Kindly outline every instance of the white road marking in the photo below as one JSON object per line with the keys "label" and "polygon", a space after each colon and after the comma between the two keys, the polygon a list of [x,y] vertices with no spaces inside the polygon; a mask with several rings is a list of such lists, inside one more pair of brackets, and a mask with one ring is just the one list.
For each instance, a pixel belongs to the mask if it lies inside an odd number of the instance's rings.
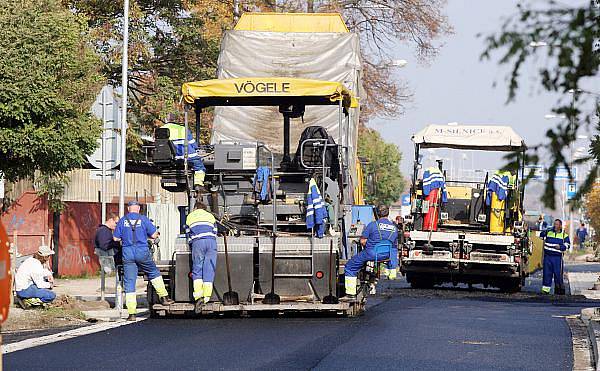
{"label": "white road marking", "polygon": [[2,353],[5,354],[22,350],[38,346],[52,343],[104,331],[114,328],[136,323],[147,319],[147,317],[138,318],[136,322],[125,321],[100,323],[59,333],[25,340],[13,343],[2,345]]}

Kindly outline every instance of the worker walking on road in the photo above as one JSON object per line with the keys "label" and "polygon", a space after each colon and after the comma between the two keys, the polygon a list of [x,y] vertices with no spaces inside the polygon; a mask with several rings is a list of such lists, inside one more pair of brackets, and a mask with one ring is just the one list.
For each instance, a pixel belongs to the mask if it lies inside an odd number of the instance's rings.
{"label": "worker walking on road", "polygon": [[377,208],[377,214],[379,219],[368,224],[364,230],[360,239],[360,243],[364,248],[361,252],[353,256],[345,265],[345,286],[346,294],[351,298],[357,294],[357,274],[368,261],[380,262],[389,260],[388,264],[388,276],[391,280],[396,278],[398,262],[398,231],[396,225],[388,219],[389,213],[389,208],[385,205],[379,205]]}
{"label": "worker walking on road", "polygon": [[584,223],[582,222],[576,232],[579,244],[580,251],[585,249],[585,242],[588,235],[588,232],[586,228]]}
{"label": "worker walking on road", "polygon": [[552,228],[541,232],[540,237],[544,239],[543,281],[542,293],[546,294],[550,293],[553,277],[555,286],[555,294],[560,295],[565,295],[565,289],[563,279],[563,252],[567,250],[570,246],[570,240],[568,234],[563,232],[562,223],[561,219],[556,219]]}
{"label": "worker walking on road", "polygon": [[[194,186],[204,186],[204,181],[206,168],[205,167],[199,153],[197,144],[189,130],[187,130],[188,148],[188,163],[190,167],[194,172]],[[163,126],[163,128],[169,128],[169,140],[174,144],[177,160],[184,159],[185,155],[185,150],[186,130],[184,126],[174,123],[168,123]]]}
{"label": "worker walking on road", "polygon": [[193,298],[198,303],[208,303],[212,295],[213,286],[217,256],[217,246],[216,242],[217,230],[215,217],[211,213],[206,210],[206,205],[197,200],[194,210],[187,216],[186,221],[189,231],[188,231],[192,254],[192,262]]}
{"label": "worker walking on road", "polygon": [[136,201],[132,201],[128,203],[128,213],[123,217],[118,222],[114,232],[114,237],[115,241],[121,241],[122,245],[122,253],[124,273],[124,285],[129,321],[135,321],[137,304],[136,295],[136,283],[139,267],[146,273],[158,296],[161,304],[166,305],[174,303],[169,297],[164,282],[148,248],[148,238],[153,239],[158,238],[158,233],[157,229],[148,218],[140,214],[141,205]]}

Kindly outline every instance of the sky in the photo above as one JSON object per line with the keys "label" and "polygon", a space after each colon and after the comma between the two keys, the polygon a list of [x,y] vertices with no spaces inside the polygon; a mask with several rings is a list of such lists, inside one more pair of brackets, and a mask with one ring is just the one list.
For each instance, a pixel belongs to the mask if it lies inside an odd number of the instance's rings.
{"label": "sky", "polygon": [[[558,121],[544,119],[561,96],[540,90],[539,86],[531,81],[537,74],[536,64],[526,64],[522,71],[521,88],[518,92],[516,102],[506,104],[507,92],[506,78],[510,67],[497,65],[500,54],[493,54],[491,60],[480,61],[480,56],[485,47],[483,37],[476,37],[480,33],[486,35],[499,31],[504,19],[516,12],[517,0],[449,0],[445,12],[455,33],[442,39],[443,44],[438,56],[425,66],[416,59],[414,51],[404,45],[397,45],[394,51],[396,58],[408,60],[408,65],[396,71],[395,76],[406,80],[413,94],[412,101],[408,103],[405,114],[389,120],[375,120],[369,125],[383,134],[385,139],[396,144],[404,155],[401,165],[402,172],[407,176],[411,173],[414,149],[410,137],[428,124],[445,124],[449,122],[457,122],[463,124],[495,124],[510,125],[530,144],[541,143],[547,129]],[[486,156],[479,152],[473,157],[469,152],[464,160],[466,166],[490,169],[501,167],[503,163],[500,155]],[[454,152],[453,161],[457,163],[462,154]],[[431,156],[449,156],[435,153]]]}

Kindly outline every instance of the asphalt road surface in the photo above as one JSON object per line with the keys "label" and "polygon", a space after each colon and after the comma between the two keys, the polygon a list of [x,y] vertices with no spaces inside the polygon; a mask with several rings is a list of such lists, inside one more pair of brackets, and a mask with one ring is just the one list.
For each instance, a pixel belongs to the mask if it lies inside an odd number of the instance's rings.
{"label": "asphalt road surface", "polygon": [[538,295],[539,275],[529,279],[526,292],[507,296],[492,290],[457,288],[443,288],[435,290],[411,290],[402,282],[382,286],[379,295],[363,316],[354,319],[307,317],[275,318],[153,319],[99,333],[29,349],[5,355],[4,364],[7,370],[60,369],[256,369],[389,369],[480,370],[485,369],[510,370],[571,369],[573,356],[570,332],[564,316],[578,313],[582,307],[588,307],[593,304],[575,296],[556,300]]}

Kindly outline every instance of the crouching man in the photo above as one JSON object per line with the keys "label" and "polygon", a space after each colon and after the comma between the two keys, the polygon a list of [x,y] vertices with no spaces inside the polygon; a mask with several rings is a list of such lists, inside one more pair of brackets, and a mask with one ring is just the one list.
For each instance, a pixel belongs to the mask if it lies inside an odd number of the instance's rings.
{"label": "crouching man", "polygon": [[389,213],[389,208],[385,205],[379,205],[377,208],[377,214],[379,219],[368,224],[364,230],[360,239],[360,243],[364,248],[361,252],[353,256],[345,265],[345,290],[347,295],[347,299],[353,299],[357,294],[357,274],[365,265],[369,261],[380,262],[387,261],[388,275],[389,279],[395,279],[398,265],[398,230],[395,224],[388,219]]}
{"label": "crouching man", "polygon": [[56,294],[51,290],[53,286],[53,278],[52,273],[44,266],[55,252],[47,246],[40,246],[38,252],[33,256],[25,260],[19,267],[15,276],[15,285],[16,293],[22,307],[27,308],[33,306],[40,306],[51,302],[56,298]]}

